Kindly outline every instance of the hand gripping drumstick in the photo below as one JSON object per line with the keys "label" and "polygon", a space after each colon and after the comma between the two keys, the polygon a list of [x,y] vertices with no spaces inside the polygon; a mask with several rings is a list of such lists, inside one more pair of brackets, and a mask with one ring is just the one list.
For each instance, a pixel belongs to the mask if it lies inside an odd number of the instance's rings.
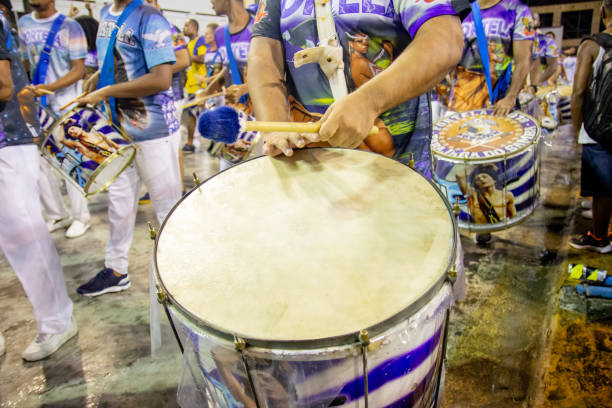
{"label": "hand gripping drumstick", "polygon": [[198,98],[197,98],[193,101],[184,105],[181,109],[185,109],[190,107],[195,106],[209,99],[223,95],[224,95],[224,92],[219,92],[217,93],[208,95]]}
{"label": "hand gripping drumstick", "polygon": [[[228,144],[234,143],[238,138],[240,134],[249,131],[273,132],[319,133],[321,122],[312,122],[308,123],[294,122],[271,122],[249,121],[248,116],[244,113],[227,106],[223,106],[218,108],[206,111],[199,116],[198,123],[198,129],[203,137]],[[379,130],[377,126],[373,126],[367,134],[370,135],[377,134]]]}
{"label": "hand gripping drumstick", "polygon": [[80,98],[88,94],[86,93],[88,92],[84,92],[60,108],[59,110],[62,111],[64,110],[74,103]]}

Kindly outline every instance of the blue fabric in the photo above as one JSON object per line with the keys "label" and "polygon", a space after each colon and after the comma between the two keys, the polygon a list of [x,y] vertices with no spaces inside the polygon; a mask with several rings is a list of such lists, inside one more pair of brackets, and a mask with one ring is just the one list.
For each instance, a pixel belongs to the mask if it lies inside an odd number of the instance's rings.
{"label": "blue fabric", "polygon": [[490,70],[490,66],[488,45],[484,30],[480,8],[478,2],[474,1],[472,4],[472,13],[477,39],[478,47],[481,58],[487,86],[489,93],[489,99],[492,106],[495,100],[494,98]]}
{"label": "blue fabric", "polygon": [[[231,47],[229,27],[229,24],[225,26],[225,47],[226,47],[229,64],[232,77],[233,84],[237,85],[241,85],[243,84],[241,76],[234,56]],[[249,94],[245,94],[239,99],[239,103],[245,104]]]}
{"label": "blue fabric", "polygon": [[499,78],[493,91],[492,100],[495,101],[500,97],[504,95],[511,83],[512,73],[512,63],[510,63],[504,72],[504,74]]}
{"label": "blue fabric", "polygon": [[[60,14],[54,21],[49,32],[38,62],[32,81],[33,85],[44,84],[46,77],[55,38],[67,16]],[[46,95],[43,95],[40,99],[41,106],[46,107],[47,103]]]}
{"label": "blue fabric", "polygon": [[[142,4],[142,0],[132,0],[125,8],[119,17],[111,34],[102,68],[100,74],[97,89],[114,84],[114,54],[113,50],[115,45],[117,34],[121,26],[133,11]],[[119,126],[119,122],[117,118],[116,103],[115,98],[109,98],[109,104],[113,123]]]}
{"label": "blue fabric", "polygon": [[[210,65],[210,67],[207,72],[207,76],[210,77],[212,76],[214,69],[214,65],[219,55],[219,50],[217,50]],[[195,53],[195,48],[194,51]]]}

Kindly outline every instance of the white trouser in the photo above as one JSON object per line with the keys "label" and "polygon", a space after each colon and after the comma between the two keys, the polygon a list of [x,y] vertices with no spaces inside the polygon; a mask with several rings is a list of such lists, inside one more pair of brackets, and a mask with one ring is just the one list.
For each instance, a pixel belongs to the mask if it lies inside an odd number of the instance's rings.
{"label": "white trouser", "polygon": [[180,137],[177,132],[171,136],[137,143],[140,148],[132,165],[128,166],[109,187],[109,201],[108,214],[110,226],[110,236],[106,246],[105,266],[125,275],[128,271],[128,252],[132,242],[136,216],[138,208],[138,196],[143,182],[148,190],[159,223],[161,223],[174,204],[180,199],[181,189],[179,181],[178,144],[176,138]]}
{"label": "white trouser", "polygon": [[69,216],[84,223],[88,223],[90,219],[90,214],[88,208],[88,202],[84,195],[70,182],[66,181],[66,186],[71,205],[72,212],[69,212],[62,197],[57,171],[50,165],[46,159],[40,158],[40,166],[41,176],[39,180],[40,197],[44,210],[46,216],[52,220],[58,220]]}
{"label": "white trouser", "polygon": [[34,145],[4,147],[0,149],[0,246],[22,285],[33,307],[39,333],[62,333],[69,327],[73,306],[67,293],[60,259],[42,215],[37,183],[39,176],[39,153]]}

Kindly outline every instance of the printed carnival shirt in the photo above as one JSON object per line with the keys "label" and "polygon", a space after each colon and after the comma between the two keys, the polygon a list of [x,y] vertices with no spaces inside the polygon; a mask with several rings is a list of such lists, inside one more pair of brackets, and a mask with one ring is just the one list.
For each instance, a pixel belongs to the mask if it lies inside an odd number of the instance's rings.
{"label": "printed carnival shirt", "polygon": [[[388,67],[410,43],[424,22],[439,15],[455,15],[450,0],[340,0],[331,2],[333,15],[340,42],[344,52],[345,78],[350,92]],[[263,36],[281,41],[284,46],[288,91],[309,113],[323,114],[333,101],[328,80],[316,64],[307,64],[295,69],[293,62],[295,52],[318,45],[319,41],[317,34],[313,0],[261,0],[253,31],[253,36]],[[428,95],[422,95],[385,112],[376,124],[379,128],[378,140],[368,148],[407,163],[413,152],[417,170],[429,177],[431,121]],[[384,152],[376,149],[373,145],[384,146]]]}
{"label": "printed carnival shirt", "polygon": [[[162,64],[175,62],[174,49],[170,25],[157,9],[147,4],[142,4],[131,13],[119,30],[114,48],[115,68],[115,83],[130,81],[149,73],[152,67]],[[119,123],[130,137],[136,141],[150,140],[168,136],[179,129],[179,124],[175,114],[172,89],[140,98],[116,98]],[[96,43],[98,54],[98,63],[102,67],[112,30],[121,12],[111,12],[111,4],[104,7],[101,11],[99,28]]]}
{"label": "printed carnival shirt", "polygon": [[[53,83],[70,71],[72,61],[87,58],[87,44],[84,32],[79,23],[70,18],[66,18],[62,24],[54,40],[45,80],[46,84]],[[60,14],[59,12],[45,19],[37,19],[32,12],[19,19],[18,26],[20,47],[23,59],[29,61],[31,76],[33,76],[48,35],[54,21]],[[57,114],[59,114],[59,108],[75,98],[81,93],[81,83],[78,81],[70,85],[56,91],[54,95],[47,96],[48,107]]]}
{"label": "printed carnival shirt", "polygon": [[[518,0],[501,0],[498,4],[486,9],[482,9],[482,20],[489,48],[490,63],[494,66],[495,77],[499,78],[504,72],[512,60],[513,54],[513,41],[533,40],[535,36],[533,21],[531,13],[527,7]],[[462,58],[458,65],[473,71],[482,72],[482,66],[472,14],[470,14],[462,23],[464,38],[464,50]]]}
{"label": "printed carnival shirt", "polygon": [[[230,46],[243,83],[245,82],[247,65],[248,54],[253,30],[253,19],[251,18],[245,27],[237,33],[230,33]],[[230,69],[228,55],[225,40],[225,26],[216,29],[214,36],[216,45],[219,52],[218,61],[224,66],[225,66],[228,73],[226,76],[226,86],[233,84],[232,76],[230,73]]]}
{"label": "printed carnival shirt", "polygon": [[532,49],[532,59],[543,58],[554,58],[559,57],[558,47],[555,40],[543,34],[539,28],[536,32],[535,38]]}

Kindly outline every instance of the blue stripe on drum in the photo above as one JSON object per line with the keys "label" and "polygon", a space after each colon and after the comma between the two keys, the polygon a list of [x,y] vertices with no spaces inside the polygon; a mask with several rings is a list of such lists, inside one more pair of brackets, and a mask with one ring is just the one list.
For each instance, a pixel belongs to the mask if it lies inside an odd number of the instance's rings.
{"label": "blue stripe on drum", "polygon": [[[425,378],[415,387],[413,391],[400,399],[384,407],[385,408],[403,408],[416,406],[416,405],[423,397],[427,395],[430,388],[436,384],[438,378],[434,378],[437,371],[440,365],[437,363],[432,366],[425,376]],[[430,406],[427,404],[420,404],[420,406]],[[431,396],[435,399],[435,394]]]}
{"label": "blue stripe on drum", "polygon": [[[383,362],[368,372],[368,378],[369,392],[372,393],[389,382],[407,375],[419,366],[429,357],[436,352],[439,343],[441,339],[442,331],[444,326],[444,322],[437,330],[432,337],[416,348],[402,355],[397,356]],[[347,397],[347,402],[359,399],[364,397],[364,384],[363,377],[360,376],[345,385],[337,395]],[[328,398],[330,394],[329,390],[300,400],[300,404],[307,404]],[[428,374],[423,381],[426,381],[430,374]]]}

